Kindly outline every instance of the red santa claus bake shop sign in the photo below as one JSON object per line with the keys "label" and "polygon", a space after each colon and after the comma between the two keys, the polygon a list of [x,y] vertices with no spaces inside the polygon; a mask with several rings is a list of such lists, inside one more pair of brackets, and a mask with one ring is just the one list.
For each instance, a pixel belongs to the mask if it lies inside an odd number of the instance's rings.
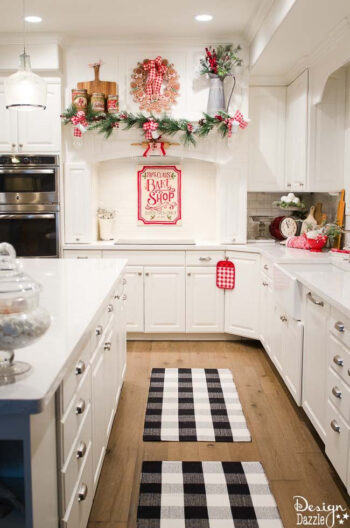
{"label": "red santa claus bake shop sign", "polygon": [[181,220],[181,170],[175,166],[159,165],[148,165],[138,169],[138,221],[143,224],[150,224],[177,225]]}

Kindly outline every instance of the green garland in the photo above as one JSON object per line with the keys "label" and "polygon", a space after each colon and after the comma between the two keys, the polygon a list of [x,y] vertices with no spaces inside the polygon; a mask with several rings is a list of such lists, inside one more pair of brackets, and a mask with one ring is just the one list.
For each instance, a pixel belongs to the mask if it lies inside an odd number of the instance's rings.
{"label": "green garland", "polygon": [[[135,114],[126,112],[122,112],[114,114],[107,113],[95,112],[89,104],[85,113],[85,119],[87,123],[87,131],[95,130],[109,138],[115,128],[119,128],[120,124],[124,126],[123,130],[128,130],[132,128],[137,128],[146,133],[143,127],[145,123],[152,121],[156,122],[158,126],[156,130],[160,135],[165,134],[169,136],[173,136],[177,133],[181,133],[181,139],[184,145],[196,144],[195,137],[206,137],[209,133],[215,129],[224,137],[231,135],[233,121],[237,121],[237,126],[241,126],[235,116],[231,116],[225,112],[220,112],[214,116],[210,116],[204,112],[203,117],[196,124],[185,119],[176,119],[166,115],[159,117],[152,115],[145,115],[141,113]],[[66,125],[72,123],[72,119],[77,115],[78,111],[73,104],[61,114],[62,123]]]}

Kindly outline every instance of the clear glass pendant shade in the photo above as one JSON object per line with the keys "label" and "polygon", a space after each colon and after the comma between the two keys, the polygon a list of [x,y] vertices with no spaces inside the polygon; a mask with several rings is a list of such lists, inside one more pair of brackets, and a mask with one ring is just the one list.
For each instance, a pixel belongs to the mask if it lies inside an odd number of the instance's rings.
{"label": "clear glass pendant shade", "polygon": [[5,79],[5,103],[7,109],[28,110],[43,110],[46,108],[47,88],[45,80],[31,71],[30,56],[25,53],[20,55],[20,63],[18,71]]}

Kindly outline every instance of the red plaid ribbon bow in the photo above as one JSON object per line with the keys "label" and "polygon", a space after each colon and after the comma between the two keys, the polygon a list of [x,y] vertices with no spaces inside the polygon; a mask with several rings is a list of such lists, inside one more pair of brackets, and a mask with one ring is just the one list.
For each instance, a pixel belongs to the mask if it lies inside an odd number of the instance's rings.
{"label": "red plaid ribbon bow", "polygon": [[158,123],[155,121],[151,119],[150,119],[142,125],[145,132],[145,138],[149,140],[153,139],[152,132],[157,130],[158,126]]}
{"label": "red plaid ribbon bow", "polygon": [[167,66],[162,64],[163,59],[160,55],[156,59],[150,60],[144,64],[144,69],[148,72],[147,81],[145,89],[147,95],[149,96],[156,95],[160,94],[163,78],[167,70]]}
{"label": "red plaid ribbon bow", "polygon": [[233,120],[238,122],[240,128],[244,129],[248,126],[248,122],[244,120],[243,114],[238,110],[234,113]]}
{"label": "red plaid ribbon bow", "polygon": [[80,110],[81,111],[78,111],[76,115],[71,118],[71,121],[74,126],[75,124],[74,132],[74,136],[77,137],[81,137],[83,133],[85,133],[87,129],[88,125],[84,111]]}

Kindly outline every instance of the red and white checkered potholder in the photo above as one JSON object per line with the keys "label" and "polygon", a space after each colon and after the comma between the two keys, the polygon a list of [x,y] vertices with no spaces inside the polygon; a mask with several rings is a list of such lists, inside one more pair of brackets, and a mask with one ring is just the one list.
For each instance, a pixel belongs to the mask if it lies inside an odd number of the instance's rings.
{"label": "red and white checkered potholder", "polygon": [[216,273],[216,284],[218,288],[225,289],[234,289],[235,285],[235,267],[234,263],[227,260],[217,262]]}

